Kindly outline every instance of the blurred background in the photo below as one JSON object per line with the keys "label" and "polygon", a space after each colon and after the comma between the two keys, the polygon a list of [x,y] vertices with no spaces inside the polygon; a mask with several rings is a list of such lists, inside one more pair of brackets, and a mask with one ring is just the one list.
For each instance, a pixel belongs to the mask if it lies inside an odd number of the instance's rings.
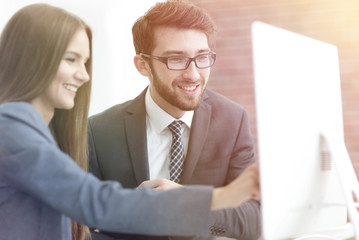
{"label": "blurred background", "polygon": [[[230,0],[190,0],[195,4],[206,9],[214,19],[218,27],[217,45],[214,50],[217,54],[217,61],[213,67],[208,87],[222,94],[245,107],[249,112],[253,137],[257,140],[251,41],[250,30],[252,22],[258,20],[323,41],[330,43],[338,47],[340,65],[345,139],[347,148],[358,177],[359,175],[359,8],[359,0]],[[94,56],[93,65],[93,89],[90,115],[97,113],[113,105],[135,97],[148,84],[148,80],[138,73],[133,64],[133,57],[135,53],[132,42],[131,28],[135,20],[157,1],[153,0],[135,0],[131,1],[115,0],[45,0],[41,1],[31,0],[0,0],[0,31],[11,16],[21,7],[36,2],[43,2],[62,7],[80,16],[92,27],[93,33]]]}
{"label": "blurred background", "polygon": [[0,31],[14,13],[24,6],[35,3],[44,3],[63,8],[79,16],[87,23],[91,26],[93,34],[93,86],[90,110],[90,115],[97,113],[111,106],[134,97],[148,85],[148,80],[138,73],[133,63],[133,59],[135,52],[132,41],[132,26],[136,19],[147,11],[158,0],[137,0],[131,1],[115,0],[32,0],[0,0]]}
{"label": "blurred background", "polygon": [[216,49],[217,57],[215,65],[212,69],[208,87],[217,91],[245,107],[249,112],[252,130],[255,140],[257,139],[256,132],[256,122],[253,75],[251,37],[250,28],[253,21],[258,20],[326,42],[337,46],[339,54],[342,93],[343,115],[345,140],[347,148],[358,177],[359,175],[359,0],[353,0],[245,0],[192,0],[196,5],[206,8],[217,24],[218,32]]}

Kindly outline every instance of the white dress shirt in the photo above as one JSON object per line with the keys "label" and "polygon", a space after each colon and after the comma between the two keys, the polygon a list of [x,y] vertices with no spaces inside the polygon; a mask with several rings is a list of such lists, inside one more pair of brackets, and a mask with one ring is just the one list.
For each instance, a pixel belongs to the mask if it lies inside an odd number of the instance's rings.
{"label": "white dress shirt", "polygon": [[163,178],[169,179],[170,175],[169,170],[170,157],[170,153],[172,138],[172,132],[168,129],[168,125],[175,120],[180,120],[186,124],[182,125],[181,133],[182,131],[182,142],[184,149],[184,156],[186,156],[187,151],[191,125],[192,120],[194,111],[186,111],[184,115],[180,119],[176,119],[160,108],[153,100],[150,94],[149,88],[148,88],[145,99],[146,113],[147,144],[149,167],[150,175],[150,179]]}

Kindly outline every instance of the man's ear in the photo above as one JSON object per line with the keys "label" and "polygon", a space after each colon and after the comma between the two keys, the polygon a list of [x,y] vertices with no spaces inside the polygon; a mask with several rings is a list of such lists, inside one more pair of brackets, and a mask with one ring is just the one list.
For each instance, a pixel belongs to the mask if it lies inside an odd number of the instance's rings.
{"label": "man's ear", "polygon": [[151,69],[147,61],[145,61],[143,57],[139,55],[136,55],[134,58],[134,63],[136,68],[142,75],[147,77],[151,76]]}

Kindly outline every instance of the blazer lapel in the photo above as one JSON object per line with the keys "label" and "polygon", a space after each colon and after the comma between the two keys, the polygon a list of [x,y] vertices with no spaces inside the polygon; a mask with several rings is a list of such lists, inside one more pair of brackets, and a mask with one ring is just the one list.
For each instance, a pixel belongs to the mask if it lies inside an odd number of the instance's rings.
{"label": "blazer lapel", "polygon": [[148,156],[147,151],[146,128],[146,123],[145,98],[146,88],[138,97],[134,99],[132,104],[128,107],[127,112],[128,115],[125,120],[126,137],[128,142],[128,147],[130,154],[136,179],[138,184],[144,181],[149,179],[149,175]]}
{"label": "blazer lapel", "polygon": [[203,150],[205,140],[206,140],[209,127],[210,123],[212,107],[206,101],[208,95],[204,92],[203,100],[199,108],[195,111],[192,122],[189,143],[188,147],[188,151],[184,162],[184,166],[183,171],[181,175],[181,183],[186,184],[190,179],[193,173],[195,167],[199,159],[200,155]]}

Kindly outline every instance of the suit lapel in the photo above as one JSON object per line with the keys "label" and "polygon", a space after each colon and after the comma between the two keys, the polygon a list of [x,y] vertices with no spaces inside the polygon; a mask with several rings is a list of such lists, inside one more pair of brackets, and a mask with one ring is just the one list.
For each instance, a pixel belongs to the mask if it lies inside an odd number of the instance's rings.
{"label": "suit lapel", "polygon": [[204,144],[207,137],[211,116],[212,107],[205,101],[208,97],[205,91],[203,98],[203,100],[199,108],[195,111],[192,122],[189,143],[188,147],[188,151],[184,162],[184,166],[183,171],[181,175],[181,183],[186,184],[190,179],[193,173],[195,167],[200,157],[200,155],[203,150]]}
{"label": "suit lapel", "polygon": [[128,107],[127,112],[128,115],[125,120],[126,137],[133,167],[137,182],[138,185],[145,180],[149,180],[149,175],[148,156],[147,151],[146,128],[146,119],[145,100],[144,100],[147,87],[138,97],[134,99],[132,104]]}

